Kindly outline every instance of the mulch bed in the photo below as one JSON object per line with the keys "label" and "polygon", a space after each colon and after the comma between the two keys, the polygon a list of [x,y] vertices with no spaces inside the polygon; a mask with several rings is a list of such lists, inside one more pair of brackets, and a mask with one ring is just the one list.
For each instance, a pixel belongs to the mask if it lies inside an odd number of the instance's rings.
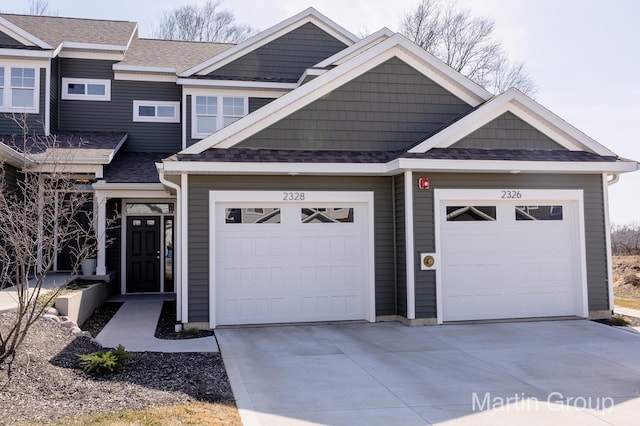
{"label": "mulch bed", "polygon": [[603,319],[595,320],[593,321],[612,326],[623,326],[640,327],[640,318],[617,314],[615,314],[612,319]]}
{"label": "mulch bed", "polygon": [[96,337],[104,327],[111,319],[122,305],[124,302],[106,302],[96,309],[90,318],[89,318],[82,324],[80,326],[82,330],[90,332],[92,336]]}
{"label": "mulch bed", "polygon": [[[124,409],[138,410],[156,406],[180,404],[199,401],[228,403],[234,400],[221,356],[217,353],[133,353],[134,357],[127,361],[123,373],[96,377],[86,374],[79,363],[78,354],[87,354],[103,349],[98,343],[87,337],[74,337],[56,324],[38,320],[32,327],[11,366],[11,375],[7,364],[0,365],[0,424],[12,425],[28,422],[40,424],[62,419],[68,416],[101,412],[113,412]],[[0,314],[0,327],[8,325],[14,313]],[[103,320],[108,316],[104,312],[100,314]]]}
{"label": "mulch bed", "polygon": [[171,340],[186,339],[204,337],[214,336],[213,330],[205,330],[187,329],[180,332],[175,332],[176,316],[176,300],[171,301],[165,301],[161,313],[155,333],[156,338]]}

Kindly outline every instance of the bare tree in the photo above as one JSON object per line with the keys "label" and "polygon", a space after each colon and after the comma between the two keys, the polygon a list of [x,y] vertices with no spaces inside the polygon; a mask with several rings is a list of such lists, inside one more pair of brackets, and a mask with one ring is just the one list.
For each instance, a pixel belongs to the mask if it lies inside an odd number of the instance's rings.
{"label": "bare tree", "polygon": [[[0,289],[11,287],[16,292],[18,305],[15,315],[8,316],[10,323],[0,324],[0,364],[12,359],[31,327],[41,316],[47,305],[55,299],[67,283],[45,294],[42,290],[44,279],[54,266],[54,260],[65,247],[71,249],[72,276],[76,274],[80,261],[95,252],[97,240],[106,236],[96,236],[92,192],[78,188],[77,178],[67,167],[78,148],[50,137],[32,135],[28,133],[26,113],[11,116],[22,129],[21,139],[10,142],[22,156],[22,166],[16,169],[0,162],[0,228]],[[107,223],[107,227],[113,227],[115,218]],[[37,157],[38,161],[34,162],[32,157]]]}
{"label": "bare tree", "polygon": [[48,0],[29,0],[28,3],[27,14],[32,15],[36,15],[41,16],[45,15],[50,16],[54,16],[59,13],[49,10],[49,4]]}
{"label": "bare tree", "polygon": [[612,251],[615,256],[640,255],[640,222],[634,222],[624,225],[613,225],[611,229],[611,233]]}
{"label": "bare tree", "polygon": [[456,70],[494,93],[500,93],[512,86],[530,95],[534,94],[537,88],[534,82],[525,71],[523,63],[511,63],[503,49],[501,42],[494,39],[495,22],[488,17],[473,17],[470,11],[457,9],[454,2],[439,0],[422,0],[414,9],[405,14],[401,22],[401,32],[412,41]]}
{"label": "bare tree", "polygon": [[253,35],[256,31],[248,25],[237,24],[234,14],[228,10],[221,8],[221,1],[208,1],[202,7],[196,4],[180,6],[170,11],[163,13],[159,26],[153,31],[154,37],[172,40],[205,41],[237,43]]}

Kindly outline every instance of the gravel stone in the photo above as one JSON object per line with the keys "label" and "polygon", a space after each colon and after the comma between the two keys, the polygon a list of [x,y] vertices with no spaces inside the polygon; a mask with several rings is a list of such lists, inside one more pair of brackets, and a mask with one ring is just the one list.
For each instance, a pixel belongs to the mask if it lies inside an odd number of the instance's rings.
{"label": "gravel stone", "polygon": [[[151,352],[133,353],[134,357],[127,360],[123,373],[103,376],[91,376],[83,371],[77,354],[87,354],[104,349],[90,337],[69,335],[69,331],[56,324],[38,320],[31,328],[12,365],[10,376],[8,363],[0,365],[0,425],[14,425],[27,422],[39,424],[62,420],[68,416],[101,412],[112,412],[124,409],[139,410],[155,406],[180,404],[199,401],[228,403],[234,400],[220,353],[155,353]],[[0,314],[0,328],[9,326],[13,312]]]}
{"label": "gravel stone", "polygon": [[42,320],[47,321],[53,323],[60,323],[60,318],[57,316],[53,314],[45,314],[42,316]]}
{"label": "gravel stone", "polygon": [[59,316],[60,314],[58,310],[54,307],[49,307],[45,310],[45,314],[53,315],[55,316]]}

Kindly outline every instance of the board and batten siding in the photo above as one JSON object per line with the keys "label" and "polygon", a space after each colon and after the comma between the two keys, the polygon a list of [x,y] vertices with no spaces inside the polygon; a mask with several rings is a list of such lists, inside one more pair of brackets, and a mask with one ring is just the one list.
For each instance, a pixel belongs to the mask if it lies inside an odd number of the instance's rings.
{"label": "board and batten siding", "polygon": [[453,148],[505,149],[525,149],[548,150],[567,150],[565,148],[509,111],[498,117],[462,139],[451,146]]}
{"label": "board and batten siding", "polygon": [[[602,179],[600,174],[586,175],[518,174],[474,174],[414,173],[412,185],[414,197],[415,264],[416,315],[419,318],[436,318],[436,290],[435,271],[420,271],[420,252],[435,252],[434,189],[547,189],[552,190],[575,189],[584,191],[584,206],[588,299],[588,307],[590,311],[607,310],[609,305],[607,274],[606,236]],[[429,177],[431,190],[418,190],[418,180],[422,177]]]}
{"label": "board and batten siding", "polygon": [[347,47],[347,46],[312,23],[307,23],[267,44],[256,49],[236,60],[210,73],[209,76],[218,77],[228,77],[232,79],[261,79],[296,82],[307,68],[311,67]]}
{"label": "board and batten siding", "polygon": [[[186,148],[200,141],[202,139],[195,139],[191,137],[192,133],[192,96],[187,94],[186,99],[186,137],[187,139],[186,144]],[[275,100],[277,98],[263,98],[249,97],[248,100],[248,113],[250,114],[253,112]],[[212,95],[216,94],[212,91]]]}
{"label": "board and batten siding", "polygon": [[236,146],[247,148],[324,150],[352,150],[391,151],[402,150],[429,137],[432,133],[469,111],[470,106],[398,58],[393,58],[363,74],[245,140]]}
{"label": "board and batten siding", "polygon": [[[40,81],[39,92],[39,111],[37,114],[33,113],[28,113],[26,122],[29,134],[45,135],[45,130],[44,126],[46,106],[46,68],[39,68],[39,77]],[[22,135],[22,129],[12,118],[13,114],[9,112],[0,112],[0,135]],[[20,114],[16,112],[15,117],[20,121]],[[36,64],[35,66],[37,71],[40,65]]]}
{"label": "board and batten siding", "polygon": [[392,183],[390,177],[347,177],[277,176],[212,176],[190,175],[188,190],[188,260],[189,322],[209,322],[209,316],[209,190],[237,190],[330,191],[374,191],[374,197],[375,261],[375,297],[376,315],[396,315],[396,306],[393,234]]}
{"label": "board and batten siding", "polygon": [[133,100],[160,101],[181,101],[181,87],[171,82],[152,82],[113,80],[112,61],[102,61],[75,59],[61,59],[61,78],[111,79],[111,101],[60,100],[60,130],[69,131],[113,131],[128,132],[128,137],[123,149],[132,152],[146,152],[175,153],[181,149],[181,123],[137,122],[133,122]]}

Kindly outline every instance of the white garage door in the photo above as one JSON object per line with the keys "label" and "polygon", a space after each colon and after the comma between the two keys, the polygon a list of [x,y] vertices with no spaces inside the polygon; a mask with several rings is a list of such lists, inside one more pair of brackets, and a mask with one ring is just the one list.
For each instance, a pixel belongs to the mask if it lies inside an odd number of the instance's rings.
{"label": "white garage door", "polygon": [[294,202],[285,203],[269,202],[215,203],[215,313],[217,325],[352,320],[368,319],[369,292],[368,287],[368,221],[366,204],[354,202]]}
{"label": "white garage door", "polygon": [[578,202],[562,200],[478,200],[449,200],[440,202],[440,219],[442,318],[445,321],[583,315],[583,288],[580,264],[581,252],[578,223]]}

